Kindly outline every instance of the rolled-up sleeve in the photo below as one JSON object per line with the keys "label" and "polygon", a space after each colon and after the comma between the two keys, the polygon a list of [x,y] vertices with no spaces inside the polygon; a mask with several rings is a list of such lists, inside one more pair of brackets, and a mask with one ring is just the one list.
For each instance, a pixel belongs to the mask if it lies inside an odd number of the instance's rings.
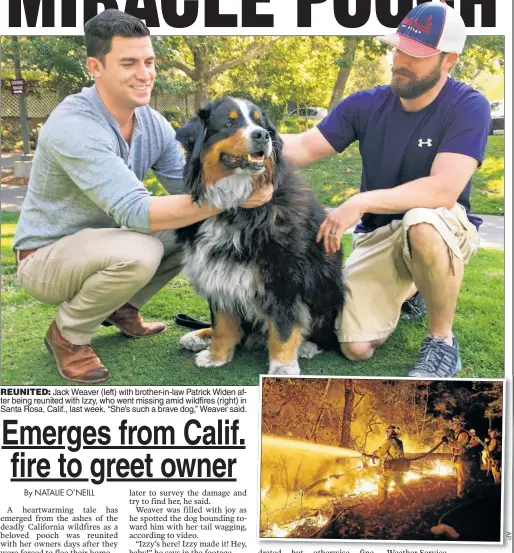
{"label": "rolled-up sleeve", "polygon": [[116,224],[144,233],[150,233],[149,207],[151,198],[143,184],[127,166],[117,150],[116,138],[106,124],[88,114],[70,113],[65,120],[65,125],[49,125],[46,130],[45,145],[62,169],[85,195],[96,205],[115,220]]}

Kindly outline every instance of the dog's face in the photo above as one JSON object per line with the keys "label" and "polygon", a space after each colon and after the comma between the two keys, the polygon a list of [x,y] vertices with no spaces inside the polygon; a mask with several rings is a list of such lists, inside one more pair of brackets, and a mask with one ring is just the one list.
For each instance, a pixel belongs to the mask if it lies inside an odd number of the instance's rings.
{"label": "dog's face", "polygon": [[205,199],[208,203],[221,209],[234,208],[248,199],[252,192],[265,182],[274,182],[277,160],[280,156],[282,143],[274,127],[263,112],[250,101],[226,97],[210,103],[200,109],[195,117],[177,132],[177,138],[185,147],[187,154],[185,177],[186,188],[192,195],[194,201],[201,202]]}

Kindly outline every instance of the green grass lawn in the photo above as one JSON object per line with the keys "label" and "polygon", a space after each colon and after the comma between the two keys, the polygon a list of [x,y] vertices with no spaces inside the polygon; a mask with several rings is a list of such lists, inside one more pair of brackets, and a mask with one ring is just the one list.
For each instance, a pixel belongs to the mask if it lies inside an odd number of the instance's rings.
{"label": "green grass lawn", "polygon": [[[207,303],[196,294],[185,278],[179,276],[166,286],[143,310],[143,315],[150,320],[161,320],[169,324],[166,332],[152,338],[133,340],[122,337],[116,329],[102,327],[93,340],[93,347],[113,375],[106,384],[119,385],[258,385],[260,374],[267,372],[267,357],[265,352],[239,352],[231,363],[224,367],[213,369],[200,369],[195,366],[193,354],[179,349],[178,340],[187,331],[173,323],[173,316],[180,312],[193,316],[208,318]],[[31,298],[18,286],[15,276],[15,260],[12,251],[12,241],[18,217],[16,213],[2,213],[1,265],[2,269],[2,316],[1,320],[2,350],[2,385],[63,385],[67,383],[57,374],[54,362],[43,345],[43,337],[54,316],[55,307],[44,305]],[[462,377],[504,377],[504,292],[503,251],[482,249],[468,266],[458,306],[454,327],[460,343],[463,366]],[[414,323],[401,323],[386,345],[379,349],[374,358],[366,362],[350,362],[335,353],[324,353],[311,360],[301,360],[302,375],[405,376],[415,357],[425,332],[425,322]],[[344,236],[345,255],[351,251],[351,238]]]}

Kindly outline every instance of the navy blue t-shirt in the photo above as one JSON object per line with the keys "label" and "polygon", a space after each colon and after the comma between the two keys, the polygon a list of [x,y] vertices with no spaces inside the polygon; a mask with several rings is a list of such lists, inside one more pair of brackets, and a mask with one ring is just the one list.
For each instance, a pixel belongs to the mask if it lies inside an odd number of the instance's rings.
{"label": "navy blue t-shirt", "polygon": [[[481,164],[483,159],[491,122],[491,109],[486,97],[467,85],[449,78],[437,98],[428,106],[418,112],[408,112],[404,110],[399,99],[393,92],[390,86],[381,86],[353,94],[344,100],[317,126],[319,130],[336,151],[341,152],[358,139],[363,165],[361,191],[391,188],[429,175],[436,153],[449,152],[462,154],[475,158]],[[368,232],[402,218],[403,214],[389,215],[365,214],[357,232]],[[471,183],[470,179],[457,201],[466,208],[469,219],[478,227],[482,220],[469,215],[470,205],[469,199]]]}

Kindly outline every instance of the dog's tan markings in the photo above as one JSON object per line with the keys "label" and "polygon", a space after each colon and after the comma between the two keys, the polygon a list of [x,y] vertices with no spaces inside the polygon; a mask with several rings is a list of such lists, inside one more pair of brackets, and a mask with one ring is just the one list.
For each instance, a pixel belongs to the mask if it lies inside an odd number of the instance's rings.
{"label": "dog's tan markings", "polygon": [[212,327],[208,328],[201,329],[195,332],[196,336],[203,339],[208,339],[212,338],[212,336],[213,330]]}
{"label": "dog's tan markings", "polygon": [[233,110],[231,112],[230,110],[229,117],[230,119],[234,119],[235,120],[239,118],[239,115],[237,111]]}
{"label": "dog's tan markings", "polygon": [[297,352],[303,340],[303,329],[298,327],[294,328],[289,338],[284,342],[281,341],[278,331],[274,323],[270,321],[268,327],[269,329],[268,340],[267,344],[270,358],[271,361],[275,361],[281,364],[287,364],[297,360]]}
{"label": "dog's tan markings", "polygon": [[260,116],[258,112],[255,109],[252,113],[252,116],[255,121],[257,121],[258,120]]}
{"label": "dog's tan markings", "polygon": [[216,313],[214,316],[214,325],[212,329],[212,341],[210,347],[210,356],[213,362],[226,362],[231,355],[234,347],[238,344],[242,337],[243,333],[240,324],[240,318],[238,315],[226,313]]}
{"label": "dog's tan markings", "polygon": [[233,174],[234,170],[226,168],[220,161],[220,155],[223,153],[238,157],[247,156],[248,152],[248,144],[241,128],[231,136],[214,144],[206,153],[203,160],[203,175],[205,185],[209,186],[214,184],[220,180]]}

